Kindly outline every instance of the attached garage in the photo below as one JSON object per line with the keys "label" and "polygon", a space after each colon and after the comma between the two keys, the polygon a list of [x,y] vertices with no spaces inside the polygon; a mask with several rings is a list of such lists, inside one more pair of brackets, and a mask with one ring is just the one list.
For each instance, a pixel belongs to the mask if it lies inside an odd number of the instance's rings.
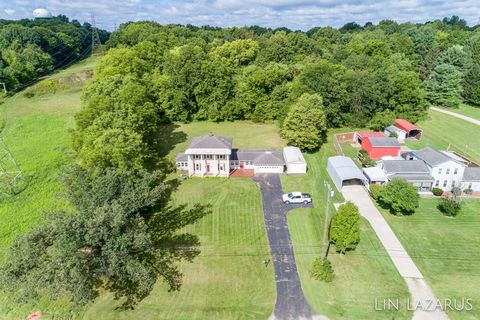
{"label": "attached garage", "polygon": [[284,173],[285,163],[282,153],[279,151],[266,151],[260,155],[255,159],[254,164],[254,173]]}
{"label": "attached garage", "polygon": [[356,166],[351,158],[343,156],[335,156],[328,159],[327,167],[327,171],[339,191],[341,191],[343,186],[355,184],[356,185],[364,185],[364,186],[368,184],[367,178],[363,174],[361,170]]}
{"label": "attached garage", "polygon": [[307,170],[307,165],[305,160],[301,151],[298,147],[289,146],[283,149],[283,155],[285,160],[286,166],[286,174],[305,174]]}

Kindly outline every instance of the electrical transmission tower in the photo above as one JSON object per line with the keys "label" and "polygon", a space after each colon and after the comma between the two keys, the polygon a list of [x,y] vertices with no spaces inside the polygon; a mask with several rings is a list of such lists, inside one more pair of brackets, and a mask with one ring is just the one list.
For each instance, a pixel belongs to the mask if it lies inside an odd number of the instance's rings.
{"label": "electrical transmission tower", "polygon": [[9,150],[1,137],[0,138],[0,195],[15,195],[23,189],[25,185],[24,183],[25,181],[23,173]]}
{"label": "electrical transmission tower", "polygon": [[95,18],[93,13],[91,13],[91,26],[92,42],[91,46],[92,54],[93,55],[97,53],[101,53],[102,49],[100,38],[98,32],[98,30],[96,26]]}

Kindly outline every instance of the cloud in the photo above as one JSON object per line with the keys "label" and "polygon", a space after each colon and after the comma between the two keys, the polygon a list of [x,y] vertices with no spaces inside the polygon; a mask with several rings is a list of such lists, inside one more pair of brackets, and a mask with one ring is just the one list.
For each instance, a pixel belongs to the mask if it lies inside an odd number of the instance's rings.
{"label": "cloud", "polygon": [[8,15],[10,16],[14,14],[15,12],[15,10],[11,9],[4,9],[3,11]]}
{"label": "cloud", "polygon": [[[81,1],[43,0],[42,5],[50,10],[54,15],[64,14],[73,19],[84,21],[89,21],[91,12],[95,14],[96,20],[99,27],[112,30],[114,26],[126,21],[153,20],[163,23],[189,23],[198,25],[231,26],[257,25],[274,28],[284,26],[294,29],[306,30],[315,26],[324,26],[329,25],[337,27],[352,21],[363,24],[369,21],[375,23],[387,18],[401,22],[411,21],[418,22],[440,19],[446,16],[457,15],[467,20],[470,25],[476,25],[479,21],[476,15],[480,10],[480,0],[386,0],[382,1],[374,0],[212,0],[87,0]],[[30,17],[34,7],[33,1],[19,0],[2,0],[0,7],[0,19],[4,14],[8,19]],[[6,13],[10,7],[22,8],[14,12]]]}

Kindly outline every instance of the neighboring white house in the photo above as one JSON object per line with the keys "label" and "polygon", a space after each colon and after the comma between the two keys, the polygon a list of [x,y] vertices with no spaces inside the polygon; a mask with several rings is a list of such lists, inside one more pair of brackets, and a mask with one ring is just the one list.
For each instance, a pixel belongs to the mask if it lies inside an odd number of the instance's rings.
{"label": "neighboring white house", "polygon": [[430,147],[427,147],[420,150],[411,151],[403,155],[408,160],[422,160],[427,166],[431,175],[435,181],[433,186],[446,191],[451,191],[453,187],[461,187],[461,183],[464,175],[464,171],[467,166],[463,163],[458,161],[444,153]]}
{"label": "neighboring white house", "polygon": [[[284,156],[286,154],[293,167],[289,167],[296,173],[306,173],[306,165],[305,160],[299,149],[294,147],[288,147],[283,152],[279,150],[237,149],[232,149],[232,138],[217,136],[211,134],[194,138],[184,153],[179,153],[175,158],[177,168],[190,176],[213,176],[228,177],[233,171],[248,172],[255,174],[260,173],[284,173],[287,166]],[[302,167],[301,159],[304,162]]]}
{"label": "neighboring white house", "polygon": [[461,186],[462,190],[469,189],[473,191],[474,192],[480,192],[480,167],[468,167],[466,168],[465,168]]}
{"label": "neighboring white house", "polygon": [[288,146],[283,149],[283,156],[285,160],[286,166],[286,170],[287,174],[305,174],[307,170],[307,165],[302,153],[298,147]]}

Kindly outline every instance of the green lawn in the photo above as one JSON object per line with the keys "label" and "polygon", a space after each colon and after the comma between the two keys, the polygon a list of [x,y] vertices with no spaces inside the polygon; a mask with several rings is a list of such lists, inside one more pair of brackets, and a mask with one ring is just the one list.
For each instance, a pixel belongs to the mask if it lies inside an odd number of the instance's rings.
{"label": "green lawn", "polygon": [[224,179],[220,178],[196,178],[185,180],[173,199],[176,204],[189,204],[200,203],[212,205],[213,213],[185,230],[199,235],[202,245],[202,254],[191,263],[186,263],[182,266],[185,276],[181,292],[169,293],[164,285],[157,285],[151,295],[139,304],[135,311],[120,311],[115,308],[119,305],[113,301],[111,295],[105,295],[85,311],[84,319],[266,319],[272,313],[275,300],[275,282],[272,265],[264,266],[263,260],[270,257],[264,225],[260,191],[252,180],[245,178]]}
{"label": "green lawn", "polygon": [[428,146],[436,148],[440,150],[445,150],[449,149],[466,155],[472,160],[480,164],[480,128],[476,125],[454,117],[434,111],[429,111],[429,118],[416,124],[423,129],[421,140],[407,140],[407,146],[413,149],[419,149]]}
{"label": "green lawn", "polygon": [[458,108],[443,108],[446,110],[458,113],[467,116],[471,117],[475,119],[480,120],[480,107],[465,104],[461,104]]}
{"label": "green lawn", "polygon": [[431,286],[439,299],[453,299],[472,298],[475,309],[473,312],[449,312],[450,319],[480,319],[480,257],[478,248],[480,244],[480,200],[466,200],[459,216],[453,218],[445,217],[436,209],[437,199],[421,199],[419,208],[412,216],[395,216],[383,211],[384,216]]}
{"label": "green lawn", "polygon": [[[329,256],[334,268],[336,276],[333,282],[328,284],[312,279],[309,274],[314,258],[320,256],[324,222],[324,214],[326,198],[326,189],[323,184],[325,178],[335,188],[326,171],[326,164],[329,156],[336,155],[331,141],[318,152],[305,155],[308,163],[308,174],[304,176],[282,176],[282,183],[285,191],[299,190],[312,193],[315,209],[299,209],[289,213],[288,219],[295,252],[295,256],[304,292],[315,313],[325,315],[332,319],[408,319],[412,316],[404,311],[398,312],[382,312],[373,310],[375,299],[380,300],[387,297],[405,299],[409,297],[406,285],[398,273],[366,220],[362,219],[361,226],[361,241],[356,250],[345,255],[340,255],[331,250]],[[344,202],[341,194],[335,189],[334,202]],[[333,206],[330,212],[334,213]]]}

